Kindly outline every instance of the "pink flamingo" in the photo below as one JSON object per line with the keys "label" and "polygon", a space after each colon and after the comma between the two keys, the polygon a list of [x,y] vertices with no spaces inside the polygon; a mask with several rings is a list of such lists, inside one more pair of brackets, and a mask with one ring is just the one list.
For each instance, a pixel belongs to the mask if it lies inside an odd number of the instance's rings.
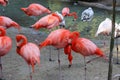
{"label": "pink flamingo", "polygon": [[40,4],[36,3],[34,3],[30,4],[27,8],[21,8],[21,10],[25,12],[26,15],[31,16],[39,16],[43,14],[47,14],[51,13],[51,11],[45,7]]}
{"label": "pink flamingo", "polygon": [[[32,43],[28,43],[27,39],[24,35],[20,35],[20,34],[16,36],[17,45],[17,49],[16,50],[19,55],[26,61],[30,68],[30,64],[32,67],[32,72],[34,72],[34,66],[36,63],[40,64],[40,52],[39,48],[36,44]],[[30,71],[30,79],[32,80],[32,75]]]}
{"label": "pink flamingo", "polygon": [[6,29],[10,28],[11,27],[17,28],[19,32],[20,30],[20,25],[8,17],[4,16],[0,16],[0,26],[2,26]]}
{"label": "pink flamingo", "polygon": [[[60,76],[58,77],[60,77],[59,80],[61,78],[60,75],[61,76],[60,69],[61,71],[60,62],[60,54],[59,49],[66,48],[69,42],[69,36],[71,32],[69,30],[63,29],[58,29],[53,31],[52,31],[45,40],[41,43],[40,44],[40,49],[46,46],[55,46],[53,47],[57,48],[58,52],[58,58],[59,68],[59,72]],[[70,64],[71,64],[71,63],[70,62]]]}
{"label": "pink flamingo", "polygon": [[1,57],[5,55],[11,50],[12,46],[12,41],[10,37],[6,36],[6,32],[4,28],[0,27],[0,71],[1,69],[0,79],[1,79],[3,75],[2,72],[2,68]]}
{"label": "pink flamingo", "polygon": [[41,28],[45,28],[50,29],[54,27],[59,26],[59,25],[63,20],[64,19],[62,15],[58,12],[54,12],[56,13],[53,13],[43,17],[30,27],[33,28],[37,30]]}
{"label": "pink flamingo", "polygon": [[74,12],[70,13],[70,9],[68,7],[64,7],[62,10],[62,14],[64,17],[67,16],[73,16],[74,18],[75,21],[78,17],[76,12]]}

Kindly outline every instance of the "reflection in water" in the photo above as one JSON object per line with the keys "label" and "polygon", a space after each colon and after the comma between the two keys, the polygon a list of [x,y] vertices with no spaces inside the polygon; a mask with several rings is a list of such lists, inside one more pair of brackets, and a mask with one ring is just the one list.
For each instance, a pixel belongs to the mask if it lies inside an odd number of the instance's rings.
{"label": "reflection in water", "polygon": [[[69,17],[65,18],[67,27],[68,28],[72,30],[77,30],[81,32],[81,36],[84,35],[85,35],[89,36],[94,37],[94,35],[98,27],[98,26],[101,22],[102,21],[107,17],[111,18],[111,12],[108,12],[104,10],[93,8],[93,9],[95,13],[93,20],[90,23],[88,28],[88,24],[86,22],[82,22],[80,19],[82,11],[88,8],[87,6],[75,5],[72,4],[74,3],[66,2],[61,2],[57,0],[22,0],[24,1],[18,0],[10,0],[8,5],[6,7],[0,6],[0,15],[3,15],[9,17],[20,24],[20,25],[24,27],[28,27],[35,23],[36,21],[32,18],[24,14],[25,13],[21,11],[20,8],[23,7],[27,7],[29,4],[34,3],[39,3],[46,7],[49,7],[53,12],[57,11],[62,12],[60,11],[64,8],[62,7],[69,7],[72,13],[73,12],[77,12],[78,16],[79,17],[77,21],[75,22],[71,21],[73,20],[73,17]],[[117,17],[116,20],[117,18],[117,22],[120,22],[119,18]],[[43,16],[39,16],[38,19],[41,17]],[[4,9],[5,11],[2,10]],[[116,15],[118,16],[120,15]]]}

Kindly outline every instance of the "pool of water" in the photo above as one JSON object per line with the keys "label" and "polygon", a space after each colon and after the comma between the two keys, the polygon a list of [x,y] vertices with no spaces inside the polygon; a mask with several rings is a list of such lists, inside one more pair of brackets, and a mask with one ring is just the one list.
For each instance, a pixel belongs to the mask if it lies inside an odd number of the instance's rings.
{"label": "pool of water", "polygon": [[[20,25],[24,27],[28,27],[35,23],[37,21],[32,18],[26,15],[24,15],[26,14],[19,9],[22,7],[27,7],[29,4],[34,3],[39,3],[46,7],[50,7],[50,8],[53,12],[57,11],[61,12],[62,8],[65,7],[69,7],[72,13],[73,11],[77,12],[79,19],[78,17],[77,21],[73,21],[73,17],[69,17],[65,18],[66,22],[66,24],[67,28],[73,31],[76,30],[80,32],[81,32],[81,36],[90,37],[94,37],[95,33],[97,30],[98,26],[101,22],[102,21],[107,17],[112,18],[112,12],[96,8],[93,7],[93,9],[95,13],[94,17],[92,21],[88,23],[89,22],[83,22],[80,20],[82,11],[90,6],[73,5],[73,3],[67,2],[63,2],[56,0],[22,0],[24,1],[20,0],[9,0],[9,4],[6,7],[0,6],[0,15],[8,16],[9,17],[20,24]],[[120,13],[117,13],[116,18],[116,22],[120,23]],[[40,16],[39,16],[38,19],[42,17]]]}

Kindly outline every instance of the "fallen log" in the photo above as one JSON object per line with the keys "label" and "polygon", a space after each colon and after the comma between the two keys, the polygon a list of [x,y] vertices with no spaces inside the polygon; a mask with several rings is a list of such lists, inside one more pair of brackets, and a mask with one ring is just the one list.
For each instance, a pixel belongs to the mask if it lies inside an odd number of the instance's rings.
{"label": "fallen log", "polygon": [[[107,10],[112,11],[113,9],[113,7],[111,6],[107,6],[103,4],[100,3],[90,2],[78,1],[78,4],[85,6],[95,7],[98,8]],[[116,7],[116,11],[120,11],[120,7]]]}

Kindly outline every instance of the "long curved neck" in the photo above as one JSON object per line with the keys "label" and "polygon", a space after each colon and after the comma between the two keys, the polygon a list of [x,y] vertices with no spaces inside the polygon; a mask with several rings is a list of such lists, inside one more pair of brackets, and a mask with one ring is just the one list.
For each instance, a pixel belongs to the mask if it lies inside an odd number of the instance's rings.
{"label": "long curved neck", "polygon": [[0,36],[5,36],[6,35],[6,31],[2,28],[0,28]]}
{"label": "long curved neck", "polygon": [[68,16],[73,16],[75,20],[76,19],[78,18],[78,17],[76,12],[71,12],[73,13],[68,14]]}
{"label": "long curved neck", "polygon": [[21,47],[26,44],[27,44],[27,39],[25,38],[21,38],[20,42],[21,41],[19,44],[19,47]]}
{"label": "long curved neck", "polygon": [[20,51],[21,47],[25,45],[26,43],[27,45],[27,39],[24,37],[23,36],[19,42],[18,41],[17,49],[16,50],[19,55],[20,55]]}

